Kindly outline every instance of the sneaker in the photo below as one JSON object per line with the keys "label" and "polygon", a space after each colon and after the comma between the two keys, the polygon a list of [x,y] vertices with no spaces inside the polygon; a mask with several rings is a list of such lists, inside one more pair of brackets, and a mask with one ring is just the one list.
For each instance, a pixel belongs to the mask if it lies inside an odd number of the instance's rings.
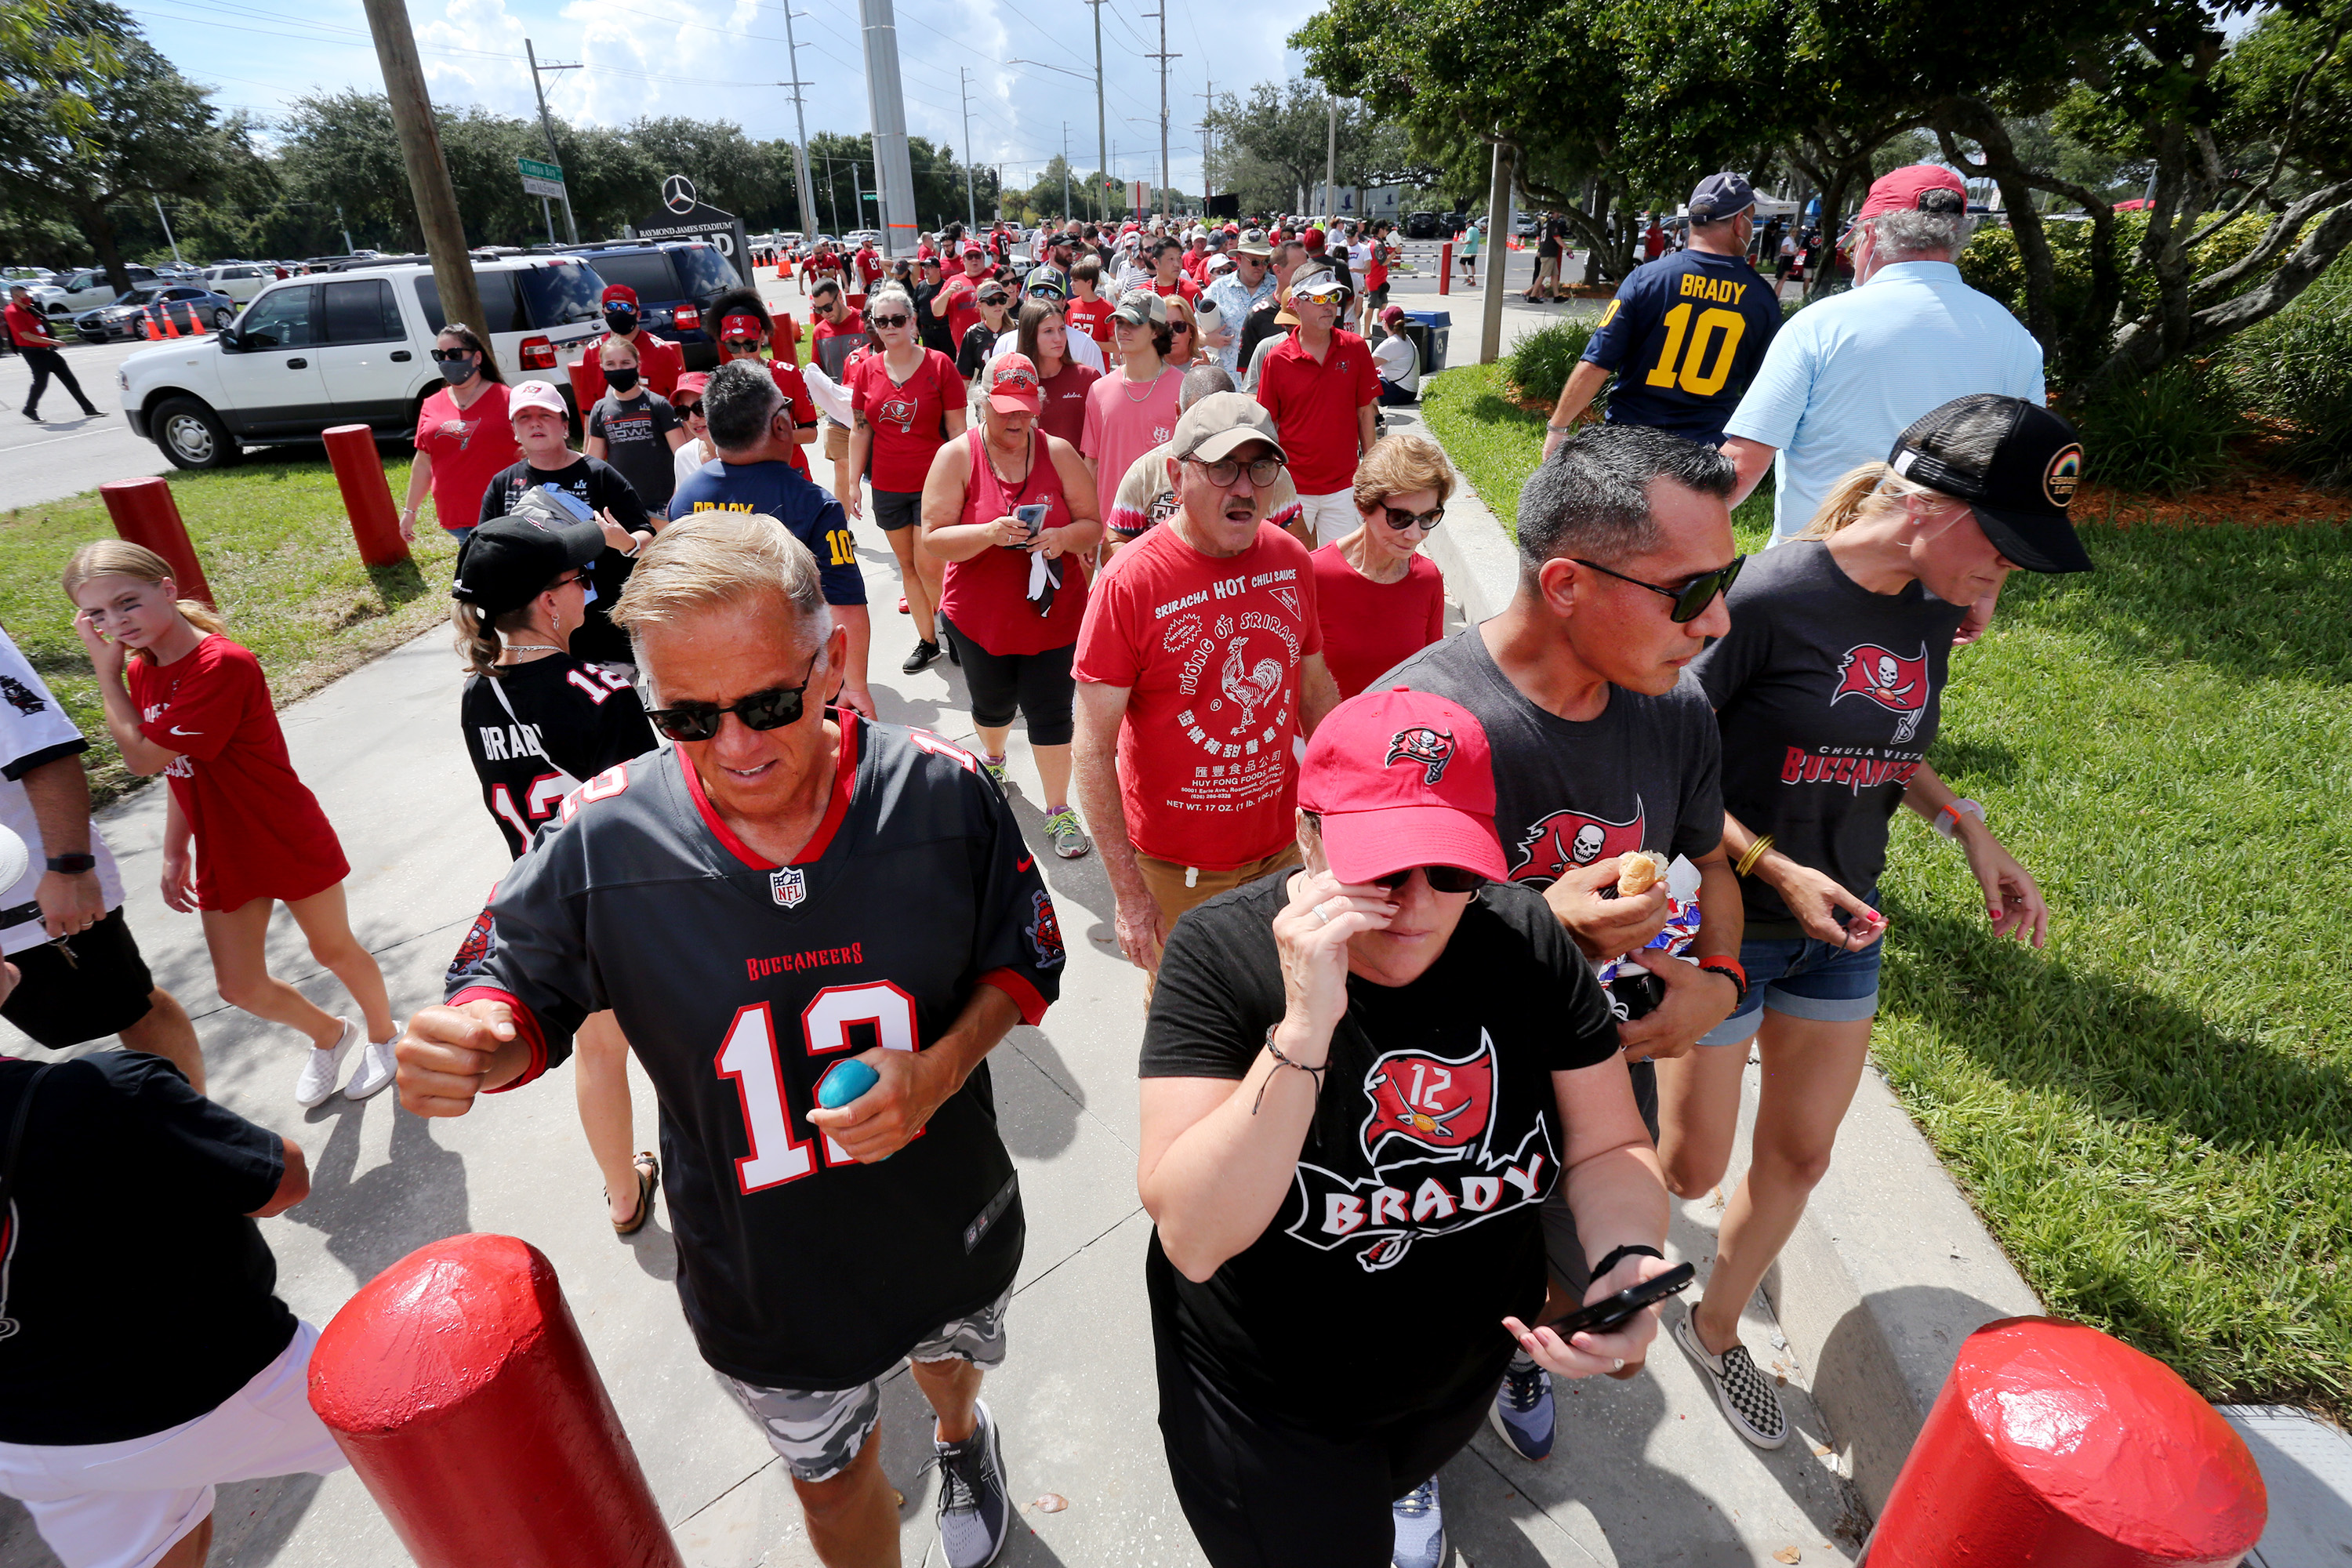
{"label": "sneaker", "polygon": [[1009,791],[1011,786],[1005,758],[991,758],[983,756],[982,760],[984,773],[998,785],[1001,791]]}
{"label": "sneaker", "polygon": [[1553,1391],[1548,1372],[1523,1352],[1514,1354],[1489,1412],[1490,1425],[1514,1453],[1525,1460],[1537,1461],[1547,1458],[1553,1447],[1556,1426]]}
{"label": "sneaker", "polygon": [[1440,1568],[1447,1557],[1447,1542],[1444,1531],[1437,1480],[1433,1477],[1392,1503],[1394,1542],[1392,1549],[1392,1568]]}
{"label": "sneaker", "polygon": [[356,1101],[371,1098],[394,1082],[397,1066],[394,1049],[401,1034],[396,1022],[392,1038],[380,1042],[371,1041],[362,1053],[359,1065],[343,1089],[345,1099]]}
{"label": "sneaker", "polygon": [[902,673],[914,674],[926,669],[941,657],[941,645],[933,641],[919,641],[902,664]]}
{"label": "sneaker", "polygon": [[1004,1481],[1000,1434],[984,1402],[976,1402],[977,1430],[961,1445],[933,1441],[940,1480],[936,1522],[949,1568],[983,1568],[997,1558],[1008,1535],[1013,1510]]}
{"label": "sneaker", "polygon": [[1080,825],[1074,810],[1066,806],[1046,816],[1043,826],[1057,856],[1066,859],[1081,858],[1091,852],[1091,842]]}
{"label": "sneaker", "polygon": [[1769,1450],[1781,1447],[1788,1436],[1788,1425],[1772,1380],[1758,1370],[1744,1345],[1735,1344],[1719,1356],[1706,1352],[1696,1333],[1692,1311],[1686,1310],[1675,1320],[1671,1332],[1679,1346],[1707,1375],[1727,1418],[1742,1437],[1755,1447]]}
{"label": "sneaker", "polygon": [[357,1024],[338,1018],[341,1029],[337,1043],[331,1048],[311,1048],[298,1081],[296,1095],[298,1104],[306,1108],[316,1107],[335,1093],[341,1066],[344,1057],[360,1037],[361,1032]]}
{"label": "sneaker", "polygon": [[897,605],[897,613],[903,615],[908,615],[911,613],[909,607],[908,602],[906,596],[902,595],[898,599]]}

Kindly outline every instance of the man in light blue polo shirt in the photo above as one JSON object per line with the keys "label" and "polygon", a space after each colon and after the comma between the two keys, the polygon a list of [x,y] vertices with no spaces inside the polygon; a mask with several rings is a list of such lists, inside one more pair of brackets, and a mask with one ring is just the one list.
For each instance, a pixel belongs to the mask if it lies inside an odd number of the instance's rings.
{"label": "man in light blue polo shirt", "polygon": [[1802,532],[1840,477],[1860,465],[1885,460],[1897,436],[1918,417],[1959,395],[1990,392],[2043,404],[2042,349],[2001,304],[1965,284],[1952,259],[1968,237],[1967,193],[1957,173],[1922,163],[1895,170],[1874,183],[1853,228],[1855,288],[1801,310],[1776,335],[1752,384],[1727,422],[1723,449],[1739,471],[1734,505],[1750,493],[1776,456],[1775,542]]}

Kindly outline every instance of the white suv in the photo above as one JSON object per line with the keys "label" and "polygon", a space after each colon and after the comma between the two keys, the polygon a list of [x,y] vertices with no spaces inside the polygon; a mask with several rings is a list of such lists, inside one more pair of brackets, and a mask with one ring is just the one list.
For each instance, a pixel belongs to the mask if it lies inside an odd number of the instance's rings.
{"label": "white suv", "polygon": [[[153,439],[171,462],[183,468],[215,468],[235,461],[244,446],[312,441],[332,426],[367,424],[379,438],[413,436],[422,401],[444,384],[430,353],[445,320],[431,268],[404,258],[382,265],[271,281],[247,305],[234,326],[214,337],[162,344],[130,354],[118,372],[122,407],[134,433]],[[599,299],[604,283],[584,258],[561,256],[478,261],[473,267],[484,304],[486,337],[509,382],[540,375],[571,396],[567,377],[558,370],[601,330]]]}

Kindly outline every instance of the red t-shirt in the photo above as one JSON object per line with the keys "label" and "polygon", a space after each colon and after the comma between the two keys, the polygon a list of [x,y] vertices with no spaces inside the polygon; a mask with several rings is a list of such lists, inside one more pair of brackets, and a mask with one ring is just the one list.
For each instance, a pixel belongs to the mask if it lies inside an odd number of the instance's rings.
{"label": "red t-shirt", "polygon": [[1108,347],[1112,340],[1112,316],[1115,307],[1111,302],[1098,298],[1090,300],[1073,297],[1065,304],[1066,323],[1085,332],[1101,345]]}
{"label": "red t-shirt", "polygon": [[227,912],[262,896],[289,901],[311,897],[343,880],[350,869],[331,824],[292,768],[265,676],[251,652],[217,634],[173,664],[160,667],[142,656],[127,662],[128,685],[144,738],[179,754],[165,770],[173,797],[192,828],[195,900],[204,910]]}
{"label": "red t-shirt", "polygon": [[[770,360],[767,364],[772,378],[785,396],[796,428],[815,426],[819,416],[798,365],[781,360]],[[805,477],[812,477],[804,446],[795,443],[789,462]]]}
{"label": "red t-shirt", "polygon": [[825,371],[837,384],[841,382],[849,355],[865,343],[867,331],[861,312],[853,310],[838,324],[824,319],[817,320],[811,331],[812,354],[810,363]]}
{"label": "red t-shirt", "polygon": [[446,530],[468,529],[478,523],[483,496],[492,478],[521,456],[508,416],[509,389],[501,383],[488,383],[480,395],[465,409],[458,409],[450,388],[444,387],[427,398],[420,410],[415,445],[432,458],[431,491],[438,523]]}
{"label": "red t-shirt", "polygon": [[1269,352],[1260,374],[1257,399],[1273,415],[1294,482],[1302,497],[1326,495],[1352,489],[1359,455],[1359,409],[1376,402],[1381,385],[1378,372],[1365,339],[1343,330],[1336,330],[1320,363],[1306,351],[1297,331]]}
{"label": "red t-shirt", "polygon": [[[1087,595],[1085,563],[1081,556],[1066,552],[1056,559],[1063,576],[1046,615],[1040,616],[1026,596],[1033,558],[1024,552],[993,545],[972,559],[947,562],[940,608],[956,627],[993,656],[1027,655],[1069,647],[1077,640]],[[1020,485],[1007,485],[991,469],[984,449],[985,429],[974,426],[962,439],[971,459],[961,523],[992,522],[1025,504],[1047,504],[1042,528],[1065,528],[1074,521],[1045,436],[1033,430],[1030,472]]]}
{"label": "red t-shirt", "polygon": [[1180,278],[1175,284],[1162,284],[1155,279],[1147,286],[1154,292],[1163,297],[1180,297],[1188,301],[1197,300],[1201,287],[1190,278]]}
{"label": "red t-shirt", "polygon": [[1040,382],[1041,407],[1036,427],[1077,447],[1081,445],[1087,411],[1089,390],[1102,373],[1066,358],[1062,370],[1052,377]]}
{"label": "red t-shirt", "polygon": [[43,346],[43,341],[50,336],[41,317],[31,308],[19,305],[12,301],[0,310],[14,343],[20,347]]}
{"label": "red t-shirt", "polygon": [[1368,293],[1386,287],[1389,281],[1388,247],[1384,242],[1375,240],[1371,245],[1371,254],[1365,269],[1364,287]]}
{"label": "red t-shirt", "polygon": [[[634,342],[638,353],[641,384],[667,400],[673,395],[678,378],[685,374],[684,355],[677,345],[641,328]],[[609,333],[592,341],[580,359],[567,368],[577,407],[583,415],[604,398],[608,389],[603,376],[600,353]]]}
{"label": "red t-shirt", "polygon": [[871,476],[875,489],[902,493],[921,492],[934,456],[943,441],[946,411],[964,407],[965,387],[951,358],[937,350],[925,350],[923,360],[903,384],[891,378],[885,354],[874,353],[854,361],[845,372],[853,412],[863,416],[873,433]]}
{"label": "red t-shirt", "polygon": [[1413,555],[1404,578],[1395,583],[1373,583],[1347,563],[1335,542],[1314,551],[1311,558],[1326,662],[1343,699],[1356,696],[1413,653],[1443,638],[1445,610],[1443,574],[1424,553]]}
{"label": "red t-shirt", "polygon": [[951,342],[961,344],[970,327],[982,320],[976,300],[979,287],[989,276],[984,272],[977,277],[960,275],[949,278],[944,285],[944,292],[949,303],[947,320]]}
{"label": "red t-shirt", "polygon": [[1118,739],[1117,767],[1130,840],[1140,853],[1203,870],[1230,869],[1273,854],[1294,837],[1302,661],[1322,648],[1312,571],[1305,547],[1281,530],[1262,522],[1255,544],[1236,557],[1212,557],[1196,551],[1173,526],[1155,527],[1119,552],[1115,567],[1094,584],[1073,668],[1076,679],[1129,689],[1131,697]]}
{"label": "red t-shirt", "polygon": [[882,278],[885,269],[879,255],[870,247],[866,247],[857,251],[855,257],[857,271],[865,285],[869,288]]}

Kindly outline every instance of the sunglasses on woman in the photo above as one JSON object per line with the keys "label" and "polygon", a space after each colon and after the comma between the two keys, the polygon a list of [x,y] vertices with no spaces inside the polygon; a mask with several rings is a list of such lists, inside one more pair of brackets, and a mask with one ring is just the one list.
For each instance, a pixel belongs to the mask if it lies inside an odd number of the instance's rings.
{"label": "sunglasses on woman", "polygon": [[1180,333],[1190,334],[1193,330],[1191,324],[1179,321],[1171,323],[1170,329],[1171,335]]}
{"label": "sunglasses on woman", "polygon": [[[1457,894],[1475,892],[1488,879],[1478,872],[1459,867],[1433,865],[1419,868],[1433,890],[1440,893]],[[1373,885],[1392,890],[1402,888],[1409,879],[1416,868],[1409,868],[1370,879]]]}
{"label": "sunglasses on woman", "polygon": [[866,319],[871,326],[885,329],[893,329],[907,326],[911,319],[908,315],[898,313],[887,314],[869,314]]}
{"label": "sunglasses on woman", "polygon": [[797,722],[804,712],[804,696],[819,656],[813,656],[809,674],[799,686],[771,688],[746,695],[727,705],[691,701],[646,711],[646,718],[666,736],[677,742],[705,742],[716,737],[725,715],[731,712],[751,731],[768,731]]}
{"label": "sunglasses on woman", "polygon": [[682,418],[692,418],[700,416],[702,413],[702,405],[698,399],[689,401],[677,401],[673,403],[673,411]]}
{"label": "sunglasses on woman", "polygon": [[738,353],[756,353],[761,345],[761,341],[757,338],[727,338],[722,340],[723,346]]}
{"label": "sunglasses on woman", "polygon": [[1724,567],[1694,577],[1680,589],[1666,588],[1625,574],[1584,558],[1571,558],[1575,563],[1632,584],[1639,586],[1675,601],[1668,616],[1675,624],[1688,623],[1702,615],[1718,594],[1727,593],[1739,574],[1746,557],[1737,557]]}
{"label": "sunglasses on woman", "polygon": [[1425,531],[1434,530],[1443,521],[1444,510],[1442,506],[1417,514],[1397,508],[1384,505],[1382,509],[1388,527],[1400,531],[1417,527]]}
{"label": "sunglasses on woman", "polygon": [[429,352],[431,359],[436,363],[446,363],[464,360],[471,357],[473,351],[462,348],[448,350],[436,348]]}

